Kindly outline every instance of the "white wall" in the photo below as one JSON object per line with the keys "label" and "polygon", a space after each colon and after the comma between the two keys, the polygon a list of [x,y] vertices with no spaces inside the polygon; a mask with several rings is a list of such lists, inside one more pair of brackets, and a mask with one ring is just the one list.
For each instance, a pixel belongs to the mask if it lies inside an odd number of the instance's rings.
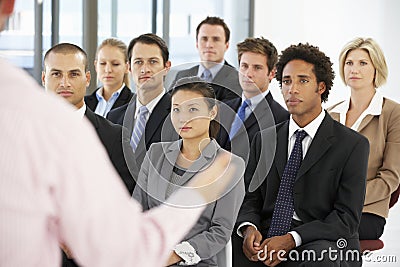
{"label": "white wall", "polygon": [[[319,0],[281,0],[277,1],[265,0],[255,0],[255,24],[254,33],[255,37],[263,36],[275,44],[279,52],[283,50],[290,45],[302,42],[308,42],[313,45],[319,46],[321,50],[330,57],[336,74],[336,78],[327,103],[325,106],[329,106],[343,99],[349,95],[349,89],[345,87],[339,76],[338,67],[338,56],[344,44],[356,37],[371,37],[375,39],[384,51],[389,70],[389,75],[387,84],[381,88],[381,92],[400,103],[400,48],[399,44],[400,34],[400,1],[396,0],[333,0],[329,1]],[[278,84],[276,80],[271,86],[271,90],[276,99],[283,103]]]}

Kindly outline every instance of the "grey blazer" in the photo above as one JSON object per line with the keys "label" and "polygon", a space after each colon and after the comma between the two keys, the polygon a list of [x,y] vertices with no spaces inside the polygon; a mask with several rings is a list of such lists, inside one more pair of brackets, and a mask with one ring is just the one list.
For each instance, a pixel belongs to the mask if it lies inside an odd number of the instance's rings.
{"label": "grey blazer", "polygon": [[[226,194],[217,200],[207,205],[196,224],[194,226],[182,241],[187,241],[195,249],[201,260],[197,266],[217,266],[217,261],[216,254],[224,248],[228,242],[230,237],[241,205],[245,194],[243,177],[244,169],[244,163],[242,159],[232,154],[232,164],[241,167],[235,173],[235,183],[231,185],[231,190]],[[143,205],[143,210],[147,210],[157,206],[166,200],[165,196],[171,175],[181,148],[182,140],[172,142],[156,143],[152,144],[146,155],[139,174],[137,185],[132,196]],[[181,185],[185,185],[197,172],[205,168],[212,163],[215,157],[220,153],[227,152],[219,146],[215,140],[212,140],[203,151],[201,155],[184,174],[182,177]]]}

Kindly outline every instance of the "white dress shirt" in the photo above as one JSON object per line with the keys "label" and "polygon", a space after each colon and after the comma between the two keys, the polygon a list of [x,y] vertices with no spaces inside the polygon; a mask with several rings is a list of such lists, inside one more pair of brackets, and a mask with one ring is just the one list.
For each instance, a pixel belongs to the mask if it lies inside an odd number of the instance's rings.
{"label": "white dress shirt", "polygon": [[[288,158],[289,158],[294,146],[296,138],[295,132],[298,130],[303,130],[308,134],[303,140],[302,142],[303,160],[309,148],[324,118],[326,114],[324,110],[319,114],[316,118],[303,128],[297,125],[297,123],[293,119],[291,114],[289,122],[288,145]],[[292,235],[297,247],[302,244],[301,236],[295,231],[288,232]],[[239,236],[243,237],[243,232],[242,234],[241,228],[245,226],[252,226],[257,229],[255,225],[249,222],[244,222],[238,227],[237,232]],[[298,221],[302,221],[294,211],[293,218]]]}

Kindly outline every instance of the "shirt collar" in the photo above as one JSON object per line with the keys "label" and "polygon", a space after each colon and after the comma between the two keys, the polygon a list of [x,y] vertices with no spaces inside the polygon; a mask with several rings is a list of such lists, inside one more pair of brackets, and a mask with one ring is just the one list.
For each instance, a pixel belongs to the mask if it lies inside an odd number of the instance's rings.
{"label": "shirt collar", "polygon": [[[382,111],[383,101],[383,96],[380,92],[376,91],[369,105],[354,123],[350,128],[357,131],[359,126],[360,126],[362,120],[368,115],[380,115]],[[339,115],[339,122],[345,125],[346,121],[347,113],[350,107],[350,98],[348,98],[348,99],[340,103],[331,110],[332,113],[338,113]]]}
{"label": "shirt collar", "polygon": [[[96,92],[96,97],[99,102],[101,100],[104,99],[103,94],[104,87],[99,88]],[[114,92],[110,98],[111,100],[114,96],[118,97],[125,86],[125,83],[123,83],[121,87],[116,91]]]}
{"label": "shirt collar", "polygon": [[[146,106],[149,112],[149,114],[151,114],[155,107],[164,95],[165,93],[165,88],[159,95],[149,102]],[[137,116],[137,115],[141,106],[143,106],[140,102],[137,96],[136,99],[136,104],[135,117],[136,120]]]}
{"label": "shirt collar", "polygon": [[[208,69],[211,73],[212,75],[212,80],[214,80],[214,79],[223,66],[224,65],[223,61],[222,63],[218,63],[213,66],[212,67]],[[205,68],[201,63],[199,66],[197,77],[201,77],[202,73],[204,72]]]}
{"label": "shirt collar", "polygon": [[266,96],[269,92],[269,90],[265,90],[267,91],[261,93],[257,95],[247,99],[242,92],[242,99],[241,103],[243,103],[246,99],[250,107],[253,111],[257,106]]}
{"label": "shirt collar", "polygon": [[[376,91],[369,105],[365,111],[363,113],[366,115],[380,115],[382,111],[383,99],[383,95],[378,91]],[[348,99],[342,102],[336,106],[330,111],[332,112],[346,115],[348,111],[350,106],[350,96]]]}
{"label": "shirt collar", "polygon": [[81,108],[80,108],[75,111],[76,115],[82,119],[82,117],[83,119],[86,111],[86,109],[87,107],[85,103],[84,104]]}
{"label": "shirt collar", "polygon": [[313,139],[318,129],[322,122],[325,117],[325,111],[322,109],[321,113],[312,121],[307,125],[303,128],[299,127],[295,121],[293,120],[292,115],[290,116],[289,125],[289,134],[288,138],[290,139],[297,130],[303,130]]}

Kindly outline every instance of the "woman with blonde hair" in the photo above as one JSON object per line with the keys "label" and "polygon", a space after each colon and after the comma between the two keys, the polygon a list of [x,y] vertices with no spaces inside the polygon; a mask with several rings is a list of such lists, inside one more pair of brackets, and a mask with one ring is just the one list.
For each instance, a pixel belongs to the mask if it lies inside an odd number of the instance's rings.
{"label": "woman with blonde hair", "polygon": [[125,43],[120,40],[113,38],[108,38],[101,43],[97,49],[94,63],[98,78],[102,85],[94,92],[92,94],[85,97],[85,102],[88,107],[97,114],[101,116],[106,117],[109,111],[113,109],[121,106],[129,102],[133,95],[129,87],[130,83],[129,78],[129,65],[127,55],[127,47]]}
{"label": "woman with blonde hair", "polygon": [[376,89],[382,86],[387,81],[388,70],[383,52],[377,43],[372,38],[355,38],[344,46],[339,56],[340,75],[345,85],[349,87],[351,92],[350,99],[338,103],[327,109],[331,116],[336,120],[367,137],[370,143],[370,150],[366,183],[366,193],[363,211],[359,229],[360,239],[377,239],[382,235],[388,214],[390,197],[399,185],[400,169],[400,158],[397,154],[400,150],[400,105],[384,96]]}

